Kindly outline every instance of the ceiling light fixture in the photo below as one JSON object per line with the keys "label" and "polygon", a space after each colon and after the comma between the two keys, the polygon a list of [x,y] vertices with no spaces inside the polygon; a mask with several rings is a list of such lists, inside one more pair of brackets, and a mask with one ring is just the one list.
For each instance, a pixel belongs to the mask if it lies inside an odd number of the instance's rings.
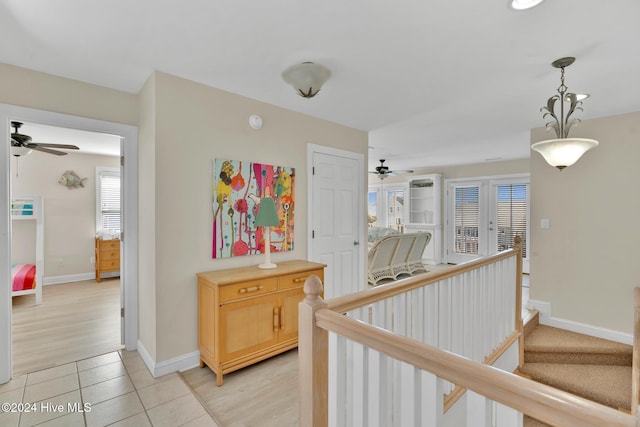
{"label": "ceiling light fixture", "polygon": [[532,8],[536,6],[541,3],[542,3],[543,0],[512,0],[511,5],[512,8],[516,10],[524,10]]}
{"label": "ceiling light fixture", "polygon": [[322,65],[311,62],[302,62],[304,63],[294,65],[286,69],[282,74],[283,79],[294,87],[299,95],[305,98],[312,98],[318,93],[324,83],[328,80],[331,75],[331,71]]}
{"label": "ceiling light fixture", "polygon": [[[575,57],[565,57],[552,62],[553,67],[561,69],[561,83],[557,90],[559,94],[549,98],[546,106],[539,111],[544,112],[543,117],[551,116],[554,120],[546,124],[547,131],[551,128],[555,131],[557,138],[538,142],[532,145],[531,149],[540,153],[549,164],[561,170],[574,164],[585,153],[599,144],[597,140],[582,138],[568,138],[568,131],[579,123],[579,119],[569,119],[576,110],[582,111],[582,101],[578,100],[576,94],[567,92],[568,88],[564,82],[564,69],[575,61]],[[559,117],[554,111],[556,104],[559,100],[560,112]],[[567,114],[565,118],[565,102],[569,102]]]}

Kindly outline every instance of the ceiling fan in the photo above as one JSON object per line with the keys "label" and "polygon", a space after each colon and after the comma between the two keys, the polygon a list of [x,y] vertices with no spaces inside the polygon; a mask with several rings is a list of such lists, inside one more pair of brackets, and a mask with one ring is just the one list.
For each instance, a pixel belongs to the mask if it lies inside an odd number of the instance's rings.
{"label": "ceiling fan", "polygon": [[385,178],[399,174],[409,173],[413,173],[413,170],[389,170],[388,166],[384,165],[385,159],[380,159],[380,165],[375,168],[375,171],[369,171],[369,173],[376,175],[380,180],[384,180]]}
{"label": "ceiling fan", "polygon": [[29,155],[34,150],[60,156],[68,154],[67,152],[56,150],[59,149],[64,149],[77,150],[80,148],[74,145],[62,144],[41,143],[33,142],[31,136],[19,133],[19,129],[22,127],[23,123],[12,120],[11,125],[14,129],[14,131],[11,135],[11,154],[17,157]]}

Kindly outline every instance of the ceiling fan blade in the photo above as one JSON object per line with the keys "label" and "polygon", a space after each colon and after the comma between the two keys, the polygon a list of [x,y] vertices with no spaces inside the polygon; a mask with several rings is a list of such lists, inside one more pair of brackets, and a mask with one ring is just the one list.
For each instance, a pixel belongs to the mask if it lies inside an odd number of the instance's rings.
{"label": "ceiling fan blade", "polygon": [[44,147],[63,149],[72,149],[76,150],[80,148],[75,145],[65,144],[64,144],[42,143],[36,142],[32,142],[25,145],[29,145],[29,148],[34,148],[35,146]]}
{"label": "ceiling fan blade", "polygon": [[47,148],[45,148],[36,144],[32,144],[34,145],[30,147],[31,144],[27,144],[30,146],[26,145],[25,146],[30,149],[42,152],[56,155],[60,156],[67,155],[68,153],[51,149]]}
{"label": "ceiling fan blade", "polygon": [[389,173],[398,174],[410,173],[414,173],[414,170],[392,170],[394,171],[389,171]]}

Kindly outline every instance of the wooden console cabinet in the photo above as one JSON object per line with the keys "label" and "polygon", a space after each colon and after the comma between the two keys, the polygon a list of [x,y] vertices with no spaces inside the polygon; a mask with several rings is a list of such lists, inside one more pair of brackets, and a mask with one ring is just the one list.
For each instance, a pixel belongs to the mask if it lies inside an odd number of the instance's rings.
{"label": "wooden console cabinet", "polygon": [[97,282],[101,282],[101,274],[107,272],[120,271],[120,240],[116,239],[110,240],[104,240],[97,238],[95,240],[95,258],[96,280]]}
{"label": "wooden console cabinet", "polygon": [[207,272],[197,274],[198,282],[198,337],[200,356],[200,367],[208,366],[217,375],[217,386],[223,385],[223,375],[296,347],[298,343],[298,305],[305,297],[303,290],[305,280],[313,274],[324,280],[323,272],[327,265],[299,260],[279,262],[276,269],[262,270],[254,266]]}

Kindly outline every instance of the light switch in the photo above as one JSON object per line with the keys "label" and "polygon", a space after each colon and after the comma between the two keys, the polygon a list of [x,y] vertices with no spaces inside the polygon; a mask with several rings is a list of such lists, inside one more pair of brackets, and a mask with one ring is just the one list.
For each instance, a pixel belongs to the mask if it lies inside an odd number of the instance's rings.
{"label": "light switch", "polygon": [[542,218],[541,221],[540,225],[542,229],[549,229],[550,225],[549,219],[547,218]]}

